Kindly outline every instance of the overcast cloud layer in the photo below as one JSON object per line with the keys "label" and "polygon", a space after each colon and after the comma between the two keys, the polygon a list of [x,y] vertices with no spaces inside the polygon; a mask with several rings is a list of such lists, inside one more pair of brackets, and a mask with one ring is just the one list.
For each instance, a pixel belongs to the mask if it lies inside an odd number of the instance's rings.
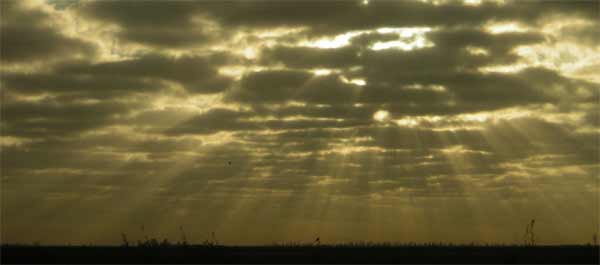
{"label": "overcast cloud layer", "polygon": [[600,99],[600,48],[599,1],[585,1],[245,1],[19,1],[0,1],[1,117],[1,230],[3,243],[119,243],[123,231],[133,240],[142,239],[142,224],[150,236],[179,240],[179,225],[185,226],[191,242],[203,242],[213,230],[221,243],[254,244],[312,240],[319,235],[324,243],[355,241],[431,241],[520,243],[526,223],[534,217],[541,244],[587,243],[598,230]]}

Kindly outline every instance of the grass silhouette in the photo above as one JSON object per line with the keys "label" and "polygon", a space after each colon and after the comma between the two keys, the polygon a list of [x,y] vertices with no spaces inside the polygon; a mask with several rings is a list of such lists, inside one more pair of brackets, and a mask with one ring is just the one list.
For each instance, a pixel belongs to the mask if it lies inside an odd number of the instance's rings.
{"label": "grass silhouette", "polygon": [[160,239],[148,236],[145,227],[141,226],[143,240],[139,240],[133,245],[125,233],[121,233],[121,246],[59,246],[43,245],[38,242],[34,244],[3,244],[0,251],[2,263],[55,263],[59,264],[114,263],[169,263],[174,264],[197,263],[225,263],[229,264],[250,263],[281,263],[285,264],[304,263],[352,263],[357,264],[380,263],[408,263],[447,264],[467,263],[510,264],[599,264],[599,247],[595,233],[591,243],[576,245],[559,245],[549,246],[539,245],[533,229],[536,220],[532,220],[527,224],[523,244],[476,243],[460,244],[445,242],[381,242],[363,241],[341,242],[322,242],[320,236],[311,242],[288,241],[256,246],[236,246],[219,244],[214,232],[209,233],[211,238],[197,244],[189,243],[183,226],[179,226],[180,240],[171,242],[168,238]]}
{"label": "grass silhouette", "polygon": [[344,263],[361,264],[399,264],[403,263],[448,264],[478,263],[483,264],[598,264],[598,247],[593,245],[555,246],[474,245],[456,245],[437,243],[412,243],[402,244],[363,242],[355,242],[336,244],[320,244],[288,242],[279,244],[258,246],[233,246],[202,244],[195,245],[159,244],[152,243],[135,246],[44,246],[22,245],[3,245],[0,250],[2,263],[19,264],[41,264],[45,263],[64,264],[112,264],[117,263],[136,264],[149,263],[172,264],[201,263],[240,264],[265,264],[269,263],[292,264]]}

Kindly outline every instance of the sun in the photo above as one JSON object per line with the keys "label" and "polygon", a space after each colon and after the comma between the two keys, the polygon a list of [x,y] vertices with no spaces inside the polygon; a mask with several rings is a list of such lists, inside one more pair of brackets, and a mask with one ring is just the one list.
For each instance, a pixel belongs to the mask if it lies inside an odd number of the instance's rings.
{"label": "sun", "polygon": [[390,115],[388,111],[383,110],[379,110],[375,112],[373,116],[373,119],[379,122],[384,122],[388,120]]}

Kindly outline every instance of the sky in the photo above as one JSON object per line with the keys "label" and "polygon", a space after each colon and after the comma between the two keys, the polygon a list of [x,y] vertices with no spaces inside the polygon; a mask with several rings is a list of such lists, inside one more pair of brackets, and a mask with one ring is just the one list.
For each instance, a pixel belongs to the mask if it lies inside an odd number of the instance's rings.
{"label": "sky", "polygon": [[222,244],[312,243],[319,236],[323,244],[357,241],[387,242],[522,243],[526,225],[535,218],[534,231],[540,244],[588,244],[599,228],[600,44],[600,1],[449,1],[445,0],[393,1],[80,1],[30,1],[2,0],[0,32],[1,150],[1,243],[120,244],[122,232],[133,242],[149,237],[180,241],[182,226],[190,243],[199,243],[214,236]]}

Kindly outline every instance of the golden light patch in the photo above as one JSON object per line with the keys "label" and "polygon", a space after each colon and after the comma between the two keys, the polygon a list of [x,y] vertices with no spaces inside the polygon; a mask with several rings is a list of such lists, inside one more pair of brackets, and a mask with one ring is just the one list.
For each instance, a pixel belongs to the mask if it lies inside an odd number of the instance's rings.
{"label": "golden light patch", "polygon": [[441,152],[447,154],[459,154],[472,153],[476,153],[485,155],[489,155],[491,153],[484,151],[478,151],[467,149],[464,146],[460,145],[454,145],[449,147],[441,149]]}
{"label": "golden light patch", "polygon": [[373,118],[375,121],[380,122],[384,122],[390,119],[390,114],[388,111],[382,110],[378,110],[378,111],[374,113]]}
{"label": "golden light patch", "polygon": [[270,70],[281,70],[286,68],[281,66],[277,66],[267,67],[255,65],[229,65],[218,68],[218,74],[223,75],[239,80],[245,74],[253,72],[258,72]]}
{"label": "golden light patch", "polygon": [[404,119],[396,120],[395,122],[398,126],[405,127],[414,127],[418,125],[419,123],[419,121],[415,119],[411,118],[402,118]]}
{"label": "golden light patch", "polygon": [[367,84],[365,79],[357,78],[353,79],[349,79],[343,76],[340,77],[342,78],[340,78],[342,82],[356,85],[361,86],[365,86]]}
{"label": "golden light patch", "polygon": [[524,63],[515,63],[517,64],[505,65],[495,65],[482,67],[478,68],[479,71],[483,73],[515,73],[520,71],[530,66]]}
{"label": "golden light patch", "polygon": [[350,182],[350,179],[348,178],[337,178],[330,176],[314,176],[310,178],[316,181],[310,184],[314,185],[325,186],[343,183],[346,182]]}
{"label": "golden light patch", "polygon": [[484,27],[486,31],[490,32],[492,34],[496,34],[520,32],[527,32],[528,30],[526,27],[518,23],[512,22],[508,23],[489,23]]}
{"label": "golden light patch", "polygon": [[309,40],[299,43],[300,46],[311,47],[325,49],[332,49],[339,48],[350,45],[350,42],[352,38],[365,34],[374,33],[387,34],[394,33],[398,35],[398,40],[382,42],[376,42],[369,48],[373,50],[394,49],[400,49],[406,51],[434,46],[434,44],[425,38],[425,34],[433,29],[429,27],[399,27],[397,28],[380,28],[372,30],[364,30],[350,31],[339,35],[313,40]]}
{"label": "golden light patch", "polygon": [[385,152],[386,150],[382,148],[378,147],[355,146],[334,145],[332,145],[330,150],[320,152],[322,153],[320,154],[333,154],[348,155],[353,153],[370,152]]}
{"label": "golden light patch", "polygon": [[465,48],[468,53],[475,56],[487,56],[490,54],[488,50],[484,48],[475,46],[468,46]]}
{"label": "golden light patch", "polygon": [[333,73],[339,73],[340,71],[336,69],[316,68],[318,69],[312,69],[311,71],[314,75],[321,76],[329,75]]}
{"label": "golden light patch", "polygon": [[[539,44],[519,47],[515,49],[515,53],[519,55],[526,64],[530,66],[539,66],[557,70],[567,75],[589,66],[597,64],[600,60],[600,49],[597,47],[588,47],[580,45],[576,43],[562,42],[563,43],[547,44]],[[593,77],[594,75],[588,76]]]}
{"label": "golden light patch", "polygon": [[444,92],[448,90],[443,86],[441,85],[426,85],[416,84],[413,84],[402,87],[405,89],[412,90],[426,90],[440,92]]}
{"label": "golden light patch", "polygon": [[477,6],[481,4],[482,2],[482,0],[464,0],[463,3],[464,5],[473,6]]}
{"label": "golden light patch", "polygon": [[425,33],[426,33],[432,30],[432,28],[426,27],[402,27],[400,28],[380,28],[375,31],[382,34],[387,34],[394,33],[398,35],[398,40],[382,42],[377,42],[373,44],[370,48],[373,50],[398,49],[408,51],[416,49],[420,49],[434,46],[435,44],[425,38]]}
{"label": "golden light patch", "polygon": [[0,147],[8,147],[12,146],[16,147],[33,142],[33,140],[31,139],[21,137],[7,136],[0,136]]}
{"label": "golden light patch", "polygon": [[300,46],[304,46],[325,49],[332,49],[344,47],[349,45],[352,38],[357,36],[369,32],[367,31],[352,31],[332,37],[327,38],[323,38],[312,41],[305,41],[300,43]]}
{"label": "golden light patch", "polygon": [[257,53],[256,49],[251,47],[248,47],[244,49],[243,52],[244,57],[248,59],[256,59],[257,55]]}

